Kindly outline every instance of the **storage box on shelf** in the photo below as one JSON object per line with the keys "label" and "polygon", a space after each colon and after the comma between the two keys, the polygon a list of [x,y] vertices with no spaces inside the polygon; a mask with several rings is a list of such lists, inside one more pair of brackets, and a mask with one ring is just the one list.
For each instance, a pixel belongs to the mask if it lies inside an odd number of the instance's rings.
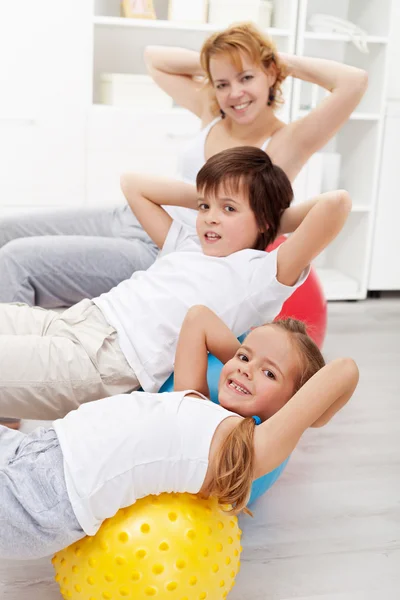
{"label": "storage box on shelf", "polygon": [[142,75],[114,73],[102,73],[100,79],[100,94],[101,104],[139,109],[156,110],[167,110],[172,109],[173,99],[158,86],[149,75]]}
{"label": "storage box on shelf", "polygon": [[[322,149],[322,153],[338,153],[340,157],[340,166],[337,185],[349,191],[353,202],[353,210],[343,231],[337,239],[323,254],[316,264],[328,300],[366,298],[368,273],[371,249],[372,227],[375,209],[380,156],[386,77],[387,53],[391,0],[371,0],[367,2],[360,0],[328,0],[322,4],[316,0],[299,0],[299,22],[296,46],[296,54],[336,60],[366,70],[369,77],[369,86],[363,98],[349,120],[332,140]],[[292,119],[300,118],[321,101],[326,92],[307,82],[294,80],[292,103]],[[341,32],[341,23],[335,22],[330,32],[329,20],[320,20],[329,26],[318,28],[310,26],[311,16],[321,12],[352,22],[366,32],[367,53],[363,53],[354,45],[351,35]],[[327,191],[330,187],[322,185],[320,191]]]}
{"label": "storage box on shelf", "polygon": [[271,23],[273,4],[271,0],[246,0],[246,3],[241,0],[208,0],[208,21],[213,24],[220,26],[225,26],[228,14],[231,21],[252,21],[257,23],[261,29],[270,27]]}

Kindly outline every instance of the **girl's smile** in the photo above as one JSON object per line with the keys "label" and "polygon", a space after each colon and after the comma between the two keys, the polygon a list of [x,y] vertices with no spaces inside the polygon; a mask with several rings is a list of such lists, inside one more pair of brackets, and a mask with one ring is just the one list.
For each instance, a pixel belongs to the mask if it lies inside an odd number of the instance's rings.
{"label": "girl's smile", "polygon": [[301,361],[287,332],[283,331],[272,325],[257,327],[248,335],[234,357],[223,366],[219,384],[219,401],[222,406],[243,416],[258,415],[263,421],[276,413],[290,398],[293,394],[297,377],[301,368]]}

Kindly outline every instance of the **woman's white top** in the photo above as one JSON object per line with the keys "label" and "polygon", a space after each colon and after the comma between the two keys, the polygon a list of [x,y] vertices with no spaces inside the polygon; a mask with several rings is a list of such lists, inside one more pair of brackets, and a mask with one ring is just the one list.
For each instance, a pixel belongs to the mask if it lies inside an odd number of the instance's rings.
{"label": "woman's white top", "polygon": [[[217,117],[202,129],[184,148],[180,155],[178,169],[178,177],[187,182],[195,184],[197,175],[200,170],[206,162],[205,155],[205,147],[207,138],[210,131],[221,119],[221,117]],[[169,206],[165,208],[172,218],[191,227],[196,228],[196,223],[197,211],[190,209],[179,207],[173,207]],[[265,151],[271,138],[269,136],[262,145],[261,149]]]}
{"label": "woman's white top", "polygon": [[76,518],[87,535],[94,535],[104,520],[112,516],[121,508],[131,505],[144,496],[166,492],[183,492],[196,493],[201,489],[207,472],[210,446],[216,429],[221,422],[228,417],[237,415],[213,403],[200,394],[195,398],[186,395],[194,392],[188,391],[155,394],[142,392],[123,394],[84,404],[53,424],[59,440],[64,459],[65,478],[68,493]]}

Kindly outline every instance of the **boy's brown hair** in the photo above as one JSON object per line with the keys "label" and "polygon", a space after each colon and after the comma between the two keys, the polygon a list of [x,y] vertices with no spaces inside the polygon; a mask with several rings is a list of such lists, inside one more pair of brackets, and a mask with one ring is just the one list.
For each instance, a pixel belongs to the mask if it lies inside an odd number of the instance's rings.
{"label": "boy's brown hair", "polygon": [[202,194],[218,195],[219,193],[240,192],[247,194],[250,207],[256,217],[259,233],[254,249],[263,250],[276,239],[283,212],[289,207],[293,197],[293,191],[290,181],[282,169],[273,163],[267,154],[261,149],[251,146],[241,146],[225,150],[211,157],[199,171],[196,180],[197,189]]}

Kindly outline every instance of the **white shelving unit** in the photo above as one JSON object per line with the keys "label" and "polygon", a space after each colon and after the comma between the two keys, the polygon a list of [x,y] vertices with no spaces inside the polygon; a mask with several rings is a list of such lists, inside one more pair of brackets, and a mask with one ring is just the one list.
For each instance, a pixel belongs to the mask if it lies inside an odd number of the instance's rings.
{"label": "white shelving unit", "polygon": [[[390,26],[391,0],[327,0],[322,3],[317,0],[300,0],[296,48],[296,54],[336,60],[365,69],[369,76],[369,86],[363,99],[349,120],[335,137],[322,151],[326,153],[334,152],[340,154],[340,165],[338,186],[348,190],[353,199],[353,210],[343,231],[315,263],[328,300],[355,300],[365,298],[367,293],[367,281],[371,250],[372,229],[375,211],[380,160],[386,79],[387,53]],[[363,29],[367,35],[368,54],[363,53],[355,47],[349,35],[338,32],[312,31],[309,25],[310,17],[317,13],[323,13],[351,21]],[[295,120],[306,114],[314,105],[315,101],[319,102],[325,93],[306,82],[294,80],[291,118]]]}
{"label": "white shelving unit", "polygon": [[399,262],[400,250],[400,241],[398,224],[400,219],[400,205],[398,198],[399,150],[400,128],[400,100],[393,100],[387,103],[384,130],[382,154],[382,163],[379,184],[377,209],[374,221],[374,238],[368,285],[369,290],[377,292],[395,290],[400,290],[400,266]]}

